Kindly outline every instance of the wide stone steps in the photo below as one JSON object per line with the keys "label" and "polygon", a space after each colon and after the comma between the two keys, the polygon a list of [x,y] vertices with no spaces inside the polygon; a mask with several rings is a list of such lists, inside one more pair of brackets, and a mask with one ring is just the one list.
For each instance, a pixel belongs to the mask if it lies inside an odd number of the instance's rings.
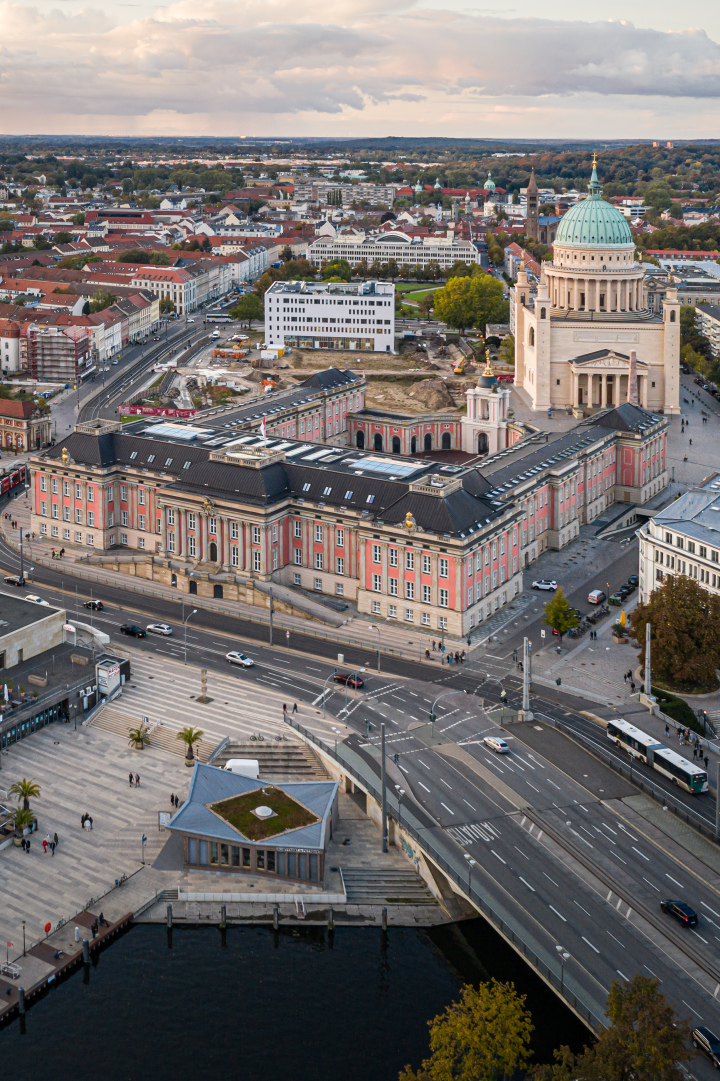
{"label": "wide stone steps", "polygon": [[[142,726],[142,718],[133,716],[114,704],[107,704],[97,712],[89,723],[89,727],[99,728],[124,737],[127,742],[129,730]],[[184,757],[186,752],[186,745],[176,737],[182,726],[172,727],[165,723],[147,726],[149,734],[149,745],[179,756]],[[221,739],[205,732],[200,741],[195,744],[195,755],[199,761],[206,762]]]}
{"label": "wide stone steps", "polygon": [[395,904],[428,905],[437,903],[420,876],[411,870],[393,869],[375,870],[363,868],[343,868],[342,872],[348,903],[363,904]]}
{"label": "wide stone steps", "polygon": [[302,741],[284,738],[272,740],[268,739],[253,741],[230,741],[213,760],[212,765],[224,767],[230,759],[254,759],[258,761],[260,778],[277,782],[327,780],[328,775],[320,760],[310,747]]}

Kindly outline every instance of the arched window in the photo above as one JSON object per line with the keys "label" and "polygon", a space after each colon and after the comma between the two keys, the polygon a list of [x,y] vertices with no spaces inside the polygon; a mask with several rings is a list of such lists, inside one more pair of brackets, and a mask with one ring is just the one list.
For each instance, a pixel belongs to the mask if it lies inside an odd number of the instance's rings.
{"label": "arched window", "polygon": [[383,439],[381,433],[375,433],[374,438],[374,451],[383,451]]}
{"label": "arched window", "polygon": [[478,454],[488,454],[489,444],[488,437],[486,433],[478,433]]}
{"label": "arched window", "polygon": [[540,318],[545,320],[546,316],[546,309],[543,307],[540,312]]}
{"label": "arched window", "polygon": [[530,327],[529,331],[528,340],[530,346],[534,346],[535,342],[535,335],[534,328]]}
{"label": "arched window", "polygon": [[424,437],[424,450],[427,452],[432,450],[432,433],[426,433]]}
{"label": "arched window", "polygon": [[675,323],[676,319],[676,314],[675,310],[672,310],[670,314],[670,321]]}
{"label": "arched window", "polygon": [[392,441],[392,452],[395,454],[401,454],[401,439],[397,436],[393,436]]}
{"label": "arched window", "polygon": [[356,445],[358,449],[364,449],[365,445],[365,435],[363,431],[357,431],[356,436]]}
{"label": "arched window", "polygon": [[442,434],[442,450],[451,450],[451,435],[448,431]]}
{"label": "arched window", "polygon": [[416,453],[417,441],[415,436],[414,435],[411,439],[410,453],[413,455]]}

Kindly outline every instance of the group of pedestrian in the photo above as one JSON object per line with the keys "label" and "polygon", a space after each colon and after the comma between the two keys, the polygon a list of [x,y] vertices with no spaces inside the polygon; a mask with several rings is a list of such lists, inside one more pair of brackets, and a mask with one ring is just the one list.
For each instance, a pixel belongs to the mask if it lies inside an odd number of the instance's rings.
{"label": "group of pedestrian", "polygon": [[51,839],[49,831],[42,843],[44,853],[46,854],[49,848],[52,856],[54,856],[56,847],[59,843],[59,839],[56,831]]}
{"label": "group of pedestrian", "polygon": [[[298,714],[298,709],[297,702],[293,702],[292,714]],[[283,702],[283,714],[287,714],[287,704]]]}
{"label": "group of pedestrian", "polygon": [[129,773],[129,787],[140,787],[140,775],[137,773],[133,774],[132,770]]}
{"label": "group of pedestrian", "polygon": [[51,553],[52,559],[61,559],[65,553],[65,549],[61,548],[58,552],[53,548]]}
{"label": "group of pedestrian", "polygon": [[81,817],[81,828],[88,830],[92,830],[93,826],[93,819],[88,813],[84,813]]}
{"label": "group of pedestrian", "polygon": [[105,917],[103,912],[101,912],[98,917],[96,917],[91,926],[91,931],[94,940],[102,926],[109,927],[109,923]]}
{"label": "group of pedestrian", "polygon": [[171,793],[170,800],[171,804],[176,810],[179,806],[180,800],[178,795]]}
{"label": "group of pedestrian", "polygon": [[632,670],[629,670],[623,674],[624,682],[627,684],[629,681],[631,693],[635,693],[636,687],[634,682]]}
{"label": "group of pedestrian", "polygon": [[[464,662],[466,655],[465,649],[461,651],[449,652],[447,656],[447,661],[448,665],[452,665],[454,663],[458,665]],[[441,663],[444,663],[445,658],[441,656]]]}
{"label": "group of pedestrian", "polygon": [[597,640],[597,631],[591,629],[590,634],[590,640],[595,641]]}

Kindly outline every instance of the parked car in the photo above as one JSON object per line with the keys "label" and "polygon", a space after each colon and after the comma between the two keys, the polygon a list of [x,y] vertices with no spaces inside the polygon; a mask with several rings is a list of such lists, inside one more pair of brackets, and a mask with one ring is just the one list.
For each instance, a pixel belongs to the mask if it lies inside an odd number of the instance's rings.
{"label": "parked car", "polygon": [[357,689],[364,687],[364,680],[353,674],[336,673],[334,677],[334,681]]}
{"label": "parked car", "polygon": [[639,584],[639,576],[635,574],[629,576],[628,580],[628,584],[634,585],[636,588]]}
{"label": "parked car", "polygon": [[25,579],[18,575],[10,575],[5,577],[4,578],[4,583],[10,585],[18,587],[23,587],[25,583]]}
{"label": "parked car", "polygon": [[147,636],[147,632],[143,629],[136,625],[126,624],[120,625],[120,633],[130,636],[140,638],[144,638]]}
{"label": "parked car", "polygon": [[633,583],[629,581],[628,582],[622,589],[628,590],[626,596],[631,594],[635,591],[637,587],[637,583]]}
{"label": "parked car", "polygon": [[117,360],[113,360],[112,363],[114,366],[119,364],[119,361]]}
{"label": "parked car", "polygon": [[708,1057],[715,1068],[720,1068],[720,1040],[710,1030],[703,1026],[699,1026],[692,1030],[692,1042],[694,1047],[702,1052]]}
{"label": "parked car", "polygon": [[484,743],[488,748],[496,753],[502,754],[509,753],[510,748],[506,741],[498,737],[486,736],[483,740]]}
{"label": "parked car", "polygon": [[633,590],[631,586],[626,584],[619,587],[616,594],[624,600]]}
{"label": "parked car", "polygon": [[698,915],[689,905],[684,902],[675,900],[665,900],[661,902],[661,910],[666,913],[672,916],[685,926],[691,927],[698,925]]}
{"label": "parked car", "polygon": [[29,602],[44,606],[50,606],[48,602],[44,600],[38,595],[32,594],[27,594],[24,599]]}
{"label": "parked car", "polygon": [[607,598],[605,593],[601,590],[596,589],[590,592],[587,597],[588,602],[595,605],[603,603]]}
{"label": "parked car", "polygon": [[536,590],[551,591],[556,591],[558,587],[557,582],[553,580],[537,580],[532,582],[532,588]]}
{"label": "parked car", "polygon": [[147,626],[147,632],[164,636],[172,635],[173,632],[171,627],[165,623],[154,623]]}
{"label": "parked car", "polygon": [[254,661],[243,653],[239,651],[231,651],[226,654],[226,659],[232,664],[244,667],[250,667],[254,666]]}
{"label": "parked car", "polygon": [[87,600],[89,601],[84,602],[83,607],[87,609],[100,611],[104,609],[103,601],[95,600]]}

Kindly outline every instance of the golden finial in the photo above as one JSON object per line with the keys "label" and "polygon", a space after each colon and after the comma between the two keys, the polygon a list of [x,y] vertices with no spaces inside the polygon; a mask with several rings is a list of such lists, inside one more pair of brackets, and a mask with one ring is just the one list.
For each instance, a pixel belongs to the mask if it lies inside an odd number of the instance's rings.
{"label": "golden finial", "polygon": [[596,152],[593,152],[593,158],[592,163],[594,167],[597,165],[597,156]]}
{"label": "golden finial", "polygon": [[65,464],[69,461],[69,453],[66,447],[65,446],[62,450],[62,460]]}
{"label": "golden finial", "polygon": [[491,363],[489,349],[486,349],[486,366],[482,376],[494,376],[494,374]]}

